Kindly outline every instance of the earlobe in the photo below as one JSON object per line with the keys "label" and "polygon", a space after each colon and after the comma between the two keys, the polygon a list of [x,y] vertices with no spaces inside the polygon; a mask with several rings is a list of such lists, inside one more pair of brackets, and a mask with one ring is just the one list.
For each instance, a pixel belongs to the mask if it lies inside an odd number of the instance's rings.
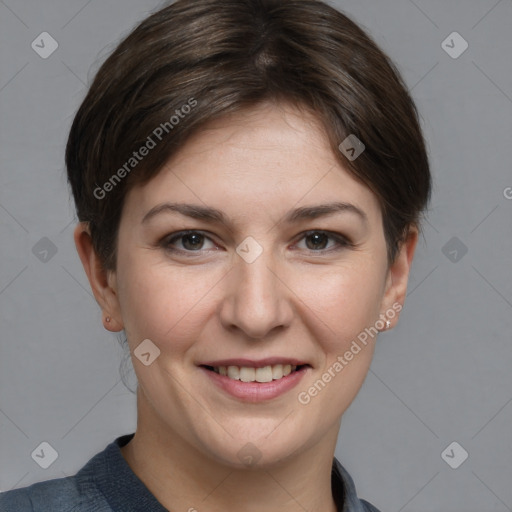
{"label": "earlobe", "polygon": [[109,279],[109,272],[104,269],[100,259],[93,247],[88,222],[81,222],[75,227],[74,234],[74,240],[77,251],[89,281],[92,291],[97,302],[103,311],[103,324],[106,329],[113,332],[118,332],[124,328],[122,322],[117,294],[115,287],[111,285],[109,281],[113,281],[115,284],[115,279]]}
{"label": "earlobe", "polygon": [[103,316],[103,325],[106,330],[113,332],[118,332],[122,330],[123,329],[123,325],[118,322],[115,318],[113,318],[106,313],[104,313]]}
{"label": "earlobe", "polygon": [[[407,291],[408,280],[417,243],[419,234],[416,226],[412,226],[409,230],[407,237],[401,244],[395,259],[389,268],[386,283],[386,288],[382,303],[383,307],[382,316],[389,319],[391,323],[390,328],[394,326],[398,320],[399,314],[404,304]],[[385,313],[393,311],[392,316]]]}

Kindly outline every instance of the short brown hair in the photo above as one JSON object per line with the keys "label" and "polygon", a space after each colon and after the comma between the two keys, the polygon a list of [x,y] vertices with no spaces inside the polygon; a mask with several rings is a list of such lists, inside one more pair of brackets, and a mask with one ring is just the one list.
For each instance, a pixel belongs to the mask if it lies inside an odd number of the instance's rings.
{"label": "short brown hair", "polygon": [[[352,175],[375,193],[381,207],[389,261],[393,261],[411,225],[419,226],[419,216],[430,198],[431,180],[428,159],[415,105],[396,67],[365,32],[345,15],[319,0],[178,0],[144,19],[118,46],[98,71],[73,121],[66,149],[66,166],[79,220],[88,222],[94,247],[106,270],[116,270],[117,236],[125,196],[134,185],[147,183],[160,171],[164,163],[183,146],[188,137],[206,123],[222,116],[266,101],[287,102],[311,110],[322,124],[335,154]],[[365,151],[353,162],[337,148],[352,133],[365,144]],[[163,136],[142,158],[132,161],[134,152],[156,138],[155,131]]]}

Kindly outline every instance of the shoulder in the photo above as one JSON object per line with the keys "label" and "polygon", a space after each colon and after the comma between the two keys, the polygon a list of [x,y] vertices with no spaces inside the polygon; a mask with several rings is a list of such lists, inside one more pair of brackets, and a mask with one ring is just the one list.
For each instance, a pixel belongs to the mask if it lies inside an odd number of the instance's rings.
{"label": "shoulder", "polygon": [[105,459],[106,449],[93,456],[75,475],[38,482],[28,486],[0,493],[0,512],[112,512],[97,485],[95,476],[102,471],[105,465]]}
{"label": "shoulder", "polygon": [[65,477],[36,483],[26,487],[12,490],[0,494],[0,511],[5,512],[85,512],[95,510],[110,510],[101,508],[91,508],[89,504],[94,501],[94,497],[91,493],[92,488],[87,489],[87,485],[81,482],[75,477]]}

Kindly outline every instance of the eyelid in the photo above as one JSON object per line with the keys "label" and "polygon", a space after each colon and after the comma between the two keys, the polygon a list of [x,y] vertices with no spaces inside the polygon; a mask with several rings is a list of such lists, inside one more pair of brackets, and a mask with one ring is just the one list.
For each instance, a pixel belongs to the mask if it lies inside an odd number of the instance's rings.
{"label": "eyelid", "polygon": [[192,230],[184,230],[171,233],[163,237],[159,243],[166,250],[170,252],[175,252],[184,253],[189,255],[193,255],[194,253],[198,254],[205,250],[200,250],[194,251],[172,248],[170,244],[172,241],[176,241],[187,235],[192,234],[198,234],[204,236],[204,238],[209,240],[213,243],[216,244],[211,235],[208,231],[198,230],[190,229]]}
{"label": "eyelid", "polygon": [[[337,247],[329,249],[322,249],[318,250],[304,249],[311,254],[317,254],[319,255],[334,252],[346,248],[352,248],[356,246],[348,237],[340,233],[322,229],[309,229],[298,234],[294,242],[292,243],[296,244],[308,236],[317,233],[325,234],[326,235],[337,242]],[[190,229],[171,233],[163,237],[159,243],[166,251],[173,253],[179,253],[193,257],[201,254],[204,250],[202,249],[195,251],[186,250],[174,248],[170,245],[172,241],[176,241],[185,236],[191,234],[200,234],[213,243],[217,244],[212,238],[208,231]],[[206,251],[211,250],[213,249],[206,249]]]}
{"label": "eyelid", "polygon": [[329,254],[343,249],[350,248],[354,248],[355,244],[346,236],[340,233],[328,230],[322,229],[310,229],[299,234],[294,244],[296,244],[310,235],[317,233],[323,234],[337,243],[337,246],[326,249],[315,250],[309,249],[304,249],[310,253],[308,254],[316,255]]}

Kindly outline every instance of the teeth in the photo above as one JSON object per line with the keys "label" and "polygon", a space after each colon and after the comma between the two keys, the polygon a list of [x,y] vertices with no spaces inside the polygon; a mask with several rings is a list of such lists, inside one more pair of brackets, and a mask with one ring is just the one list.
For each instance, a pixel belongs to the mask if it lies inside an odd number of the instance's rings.
{"label": "teeth", "polygon": [[[239,380],[240,374],[240,372],[239,367],[235,366],[229,366],[227,369],[227,376],[232,379],[237,380]],[[219,369],[219,374],[220,372],[220,367]]]}
{"label": "teeth", "polygon": [[251,382],[255,381],[256,373],[255,368],[241,367],[239,373],[239,379],[244,382]]}
{"label": "teeth", "polygon": [[256,381],[261,383],[266,382],[271,382],[273,379],[272,367],[271,366],[267,366],[262,368],[257,368],[255,371],[255,379]]}
{"label": "teeth", "polygon": [[215,367],[214,371],[220,375],[227,376],[232,379],[244,382],[258,382],[262,383],[269,382],[280,379],[290,374],[291,372],[296,370],[297,366],[288,364],[284,365],[280,364],[270,365],[261,368],[245,367],[232,366],[224,367],[226,366]]}
{"label": "teeth", "polygon": [[283,365],[279,364],[272,366],[272,375],[273,379],[279,379],[283,377]]}

